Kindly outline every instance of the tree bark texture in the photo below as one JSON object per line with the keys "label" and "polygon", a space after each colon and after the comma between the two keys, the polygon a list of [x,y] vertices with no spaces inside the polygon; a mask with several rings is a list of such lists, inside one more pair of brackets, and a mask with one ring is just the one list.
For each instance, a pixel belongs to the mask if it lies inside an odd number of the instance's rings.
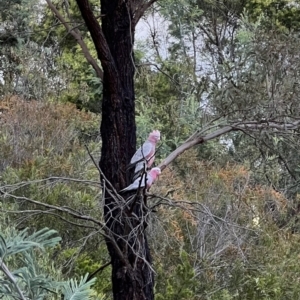
{"label": "tree bark texture", "polygon": [[[102,143],[100,167],[105,176],[117,191],[125,187],[130,183],[126,168],[132,156],[136,150],[135,100],[134,89],[134,72],[135,72],[133,51],[134,37],[133,13],[129,1],[109,0],[101,0],[102,25],[100,26],[92,11],[88,0],[77,0],[78,6],[93,39],[103,70],[103,90],[101,131]],[[145,231],[144,219],[145,209],[143,195],[139,195],[129,205],[122,208],[106,190],[104,210],[106,224],[110,237],[106,241],[112,264],[112,274],[113,294],[115,300],[127,300],[153,299],[153,274],[151,268],[151,259]]]}

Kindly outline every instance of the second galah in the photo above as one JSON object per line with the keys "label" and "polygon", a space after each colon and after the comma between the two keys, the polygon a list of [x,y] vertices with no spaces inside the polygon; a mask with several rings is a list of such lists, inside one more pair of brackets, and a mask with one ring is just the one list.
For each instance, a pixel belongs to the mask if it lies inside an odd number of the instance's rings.
{"label": "second galah", "polygon": [[138,149],[131,159],[130,164],[131,165],[135,165],[134,178],[135,179],[140,175],[140,171],[144,169],[146,164],[147,167],[150,168],[154,161],[155,157],[155,151],[157,142],[160,140],[160,131],[156,130],[153,130],[149,135],[148,139],[144,142],[142,146]]}
{"label": "second galah", "polygon": [[[146,189],[149,190],[151,186],[161,173],[161,172],[160,168],[156,167],[154,168],[153,168],[146,174],[137,178],[134,182],[124,189],[119,192],[122,192],[127,191],[136,190],[140,187],[145,187],[145,180],[146,182]],[[146,179],[145,177],[146,175]]]}

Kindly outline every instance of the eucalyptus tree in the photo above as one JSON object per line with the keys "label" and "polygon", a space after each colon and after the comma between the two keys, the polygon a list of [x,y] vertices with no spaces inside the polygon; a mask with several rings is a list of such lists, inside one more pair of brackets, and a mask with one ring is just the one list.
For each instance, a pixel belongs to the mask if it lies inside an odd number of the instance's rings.
{"label": "eucalyptus tree", "polygon": [[[158,12],[168,21],[169,31],[169,45],[167,59],[161,62],[161,68],[168,76],[177,79],[170,66],[175,66],[183,62],[185,66],[180,69],[183,79],[174,82],[169,79],[169,84],[184,92],[177,98],[177,102],[190,103],[184,109],[191,119],[191,104],[195,107],[194,128],[204,127],[213,120],[217,126],[249,120],[259,122],[269,120],[283,122],[297,120],[297,79],[298,62],[297,55],[299,23],[298,24],[299,9],[296,3],[285,1],[260,4],[256,1],[223,1],[219,2],[182,0],[177,2],[172,1],[161,3]],[[247,131],[230,133],[223,142],[227,143],[232,159],[241,162],[249,163],[257,181],[272,185],[276,190],[285,192],[289,196],[295,196],[298,189],[298,156],[293,149],[298,148],[298,138],[290,136],[288,141],[277,135],[272,137],[263,129],[259,134],[243,134]],[[151,30],[153,39],[152,49],[165,50],[158,46],[161,40],[159,28],[153,26]],[[156,63],[157,59],[147,57],[147,64]],[[189,91],[184,90],[189,80]],[[148,85],[155,84],[155,79]]]}

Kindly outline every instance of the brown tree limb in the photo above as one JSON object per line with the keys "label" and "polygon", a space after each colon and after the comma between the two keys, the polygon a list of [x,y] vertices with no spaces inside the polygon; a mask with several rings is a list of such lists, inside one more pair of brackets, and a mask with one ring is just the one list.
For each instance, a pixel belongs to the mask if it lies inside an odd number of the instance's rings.
{"label": "brown tree limb", "polygon": [[134,13],[133,24],[134,27],[136,25],[142,16],[143,16],[147,9],[151,7],[154,3],[158,1],[159,0],[151,0],[147,2],[142,4],[139,8],[138,7]]}
{"label": "brown tree limb", "polygon": [[49,0],[46,0],[47,3],[49,7],[61,23],[63,24],[67,31],[69,33],[73,36],[81,48],[84,56],[89,64],[91,65],[100,79],[103,80],[103,72],[99,66],[97,62],[92,56],[88,48],[83,39],[83,37],[80,32],[76,27],[71,28],[68,23],[56,8],[54,4]]}
{"label": "brown tree limb", "polygon": [[[109,78],[113,78],[117,77],[118,71],[115,65],[115,62],[113,58],[106,40],[101,27],[98,21],[91,8],[88,0],[76,0],[78,6],[82,16],[90,33],[94,43],[97,53],[102,65],[104,71]],[[109,88],[113,91],[117,88],[113,86]],[[113,79],[112,86],[115,82]]]}

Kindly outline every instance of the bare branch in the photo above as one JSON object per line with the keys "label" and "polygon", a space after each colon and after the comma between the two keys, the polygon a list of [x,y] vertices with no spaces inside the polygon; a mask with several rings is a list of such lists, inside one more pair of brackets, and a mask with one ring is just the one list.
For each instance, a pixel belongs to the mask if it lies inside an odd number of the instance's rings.
{"label": "bare branch", "polygon": [[67,22],[56,8],[54,4],[49,0],[46,0],[47,3],[49,7],[59,20],[65,27],[68,33],[69,33],[75,38],[77,42],[80,46],[85,57],[87,61],[94,69],[98,77],[102,80],[103,80],[103,72],[99,66],[97,62],[92,56],[88,48],[83,39],[83,37],[78,29],[79,28],[73,27],[72,29],[69,25],[69,22]]}
{"label": "bare branch", "polygon": [[[100,177],[101,175],[105,183],[108,183],[110,188],[112,189],[112,193],[110,190],[106,189],[109,193],[115,200],[120,200],[121,202],[125,202],[125,200],[120,196],[111,183],[106,177],[99,166],[96,162],[89,149],[87,145],[85,143],[85,147],[88,153],[88,154],[92,161],[94,165],[97,169],[99,173]],[[104,185],[103,190],[104,192],[105,187]],[[118,202],[120,201],[116,201]]]}
{"label": "bare branch", "polygon": [[111,261],[108,262],[101,266],[95,271],[88,276],[87,281],[90,281],[97,273],[102,271],[111,264]]}
{"label": "bare branch", "polygon": [[124,255],[118,245],[116,241],[117,237],[125,239],[124,238],[119,236],[115,237],[115,234],[109,230],[109,228],[103,223],[97,220],[90,216],[81,214],[81,213],[69,207],[64,207],[66,206],[61,207],[52,205],[34,200],[27,197],[22,196],[18,196],[1,191],[2,195],[5,197],[10,197],[17,200],[22,201],[26,201],[44,207],[58,211],[66,213],[75,218],[91,222],[101,227],[99,228],[103,230],[104,231],[99,233],[108,239],[115,249],[120,258],[128,269],[129,271],[133,270],[128,260]]}
{"label": "bare branch", "polygon": [[231,125],[225,126],[205,135],[201,134],[206,131],[205,129],[201,131],[197,131],[180,146],[169,155],[158,167],[162,170],[166,168],[169,164],[185,151],[193,147],[198,144],[201,144],[208,141],[216,138],[232,131],[237,131],[248,132],[246,131],[255,132],[260,132],[263,130],[270,130],[276,133],[280,132],[281,133],[291,134],[293,130],[300,128],[300,119],[293,122],[286,122],[274,121],[262,120],[260,121],[246,121],[236,122]]}
{"label": "bare branch", "polygon": [[[207,207],[201,203],[185,200],[174,200],[169,198],[154,194],[150,194],[151,198],[161,199],[155,203],[151,208],[152,209],[161,205],[174,207],[177,208],[191,212],[199,212],[203,213],[208,214]],[[238,224],[234,224],[230,223],[233,227],[244,229],[248,231],[256,232],[258,230],[252,230],[254,229],[246,227]],[[213,214],[210,212],[208,213],[216,219],[224,223],[229,223],[228,221],[221,217]]]}
{"label": "bare branch", "polygon": [[60,215],[52,212],[51,210],[36,210],[38,209],[32,210],[20,210],[16,211],[12,210],[8,210],[0,209],[0,212],[15,214],[28,214],[33,217],[35,216],[32,214],[46,214],[54,216],[64,221],[65,222],[70,224],[74,226],[87,228],[96,230],[97,228],[88,225],[76,223],[69,220],[68,220]]}
{"label": "bare branch", "polygon": [[224,134],[234,130],[239,130],[234,128],[233,126],[226,126],[224,127],[206,135],[207,136],[202,136],[196,133],[193,133],[194,137],[192,140],[188,139],[188,141],[184,143],[171,153],[158,167],[162,170],[166,168],[169,164],[185,151],[195,146],[195,145],[203,143],[209,140],[211,140]]}
{"label": "bare branch", "polygon": [[165,72],[156,64],[154,63],[144,63],[142,64],[137,64],[136,66],[140,67],[145,66],[154,66],[157,70],[170,79],[173,83],[175,87],[175,88],[179,89],[179,82],[178,82]]}
{"label": "bare branch", "polygon": [[90,216],[84,215],[71,208],[64,206],[61,207],[44,203],[22,196],[17,196],[6,192],[2,192],[3,196],[6,197],[10,197],[16,200],[22,201],[26,201],[44,207],[58,211],[62,212],[67,213],[71,216],[77,219],[80,219],[91,222],[101,227],[101,228],[105,228],[105,224],[95,219]]}
{"label": "bare branch", "polygon": [[0,188],[11,192],[19,189],[29,185],[34,184],[46,182],[49,182],[49,184],[66,181],[71,182],[80,183],[90,185],[94,185],[100,187],[101,187],[101,183],[97,181],[88,180],[75,178],[68,177],[64,177],[52,176],[46,178],[28,181],[24,181],[13,184],[9,184],[1,186]]}
{"label": "bare branch", "polygon": [[142,16],[143,16],[147,9],[151,7],[154,3],[158,1],[159,0],[149,0],[148,2],[144,3],[139,7],[135,10],[134,15],[133,22],[133,26],[135,26],[138,22]]}

